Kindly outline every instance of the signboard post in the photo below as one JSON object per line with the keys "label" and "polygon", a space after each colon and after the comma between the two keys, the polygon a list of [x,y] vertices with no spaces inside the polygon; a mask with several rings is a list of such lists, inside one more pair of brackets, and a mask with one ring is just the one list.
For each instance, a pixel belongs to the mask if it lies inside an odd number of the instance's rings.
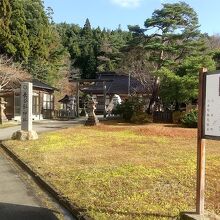
{"label": "signboard post", "polygon": [[207,71],[208,70],[204,68],[200,70],[199,77],[199,89],[198,110],[198,125],[197,146],[197,185],[196,206],[196,213],[200,215],[204,215],[204,201],[205,181],[205,139],[203,139],[203,132],[204,116],[203,118],[204,110],[204,95],[205,75]]}
{"label": "signboard post", "polygon": [[32,83],[28,82],[22,82],[21,85],[21,130],[17,131],[12,135],[12,139],[25,140],[34,140],[38,139],[38,136],[36,132],[32,130],[32,107],[33,91],[33,87]]}
{"label": "signboard post", "polygon": [[207,69],[203,68],[200,72],[199,81],[199,98],[198,103],[199,107],[198,118],[198,130],[197,153],[197,194],[196,213],[200,215],[204,215],[205,187],[205,139],[220,140],[220,113],[219,109],[220,103],[220,72],[210,73],[207,72]]}

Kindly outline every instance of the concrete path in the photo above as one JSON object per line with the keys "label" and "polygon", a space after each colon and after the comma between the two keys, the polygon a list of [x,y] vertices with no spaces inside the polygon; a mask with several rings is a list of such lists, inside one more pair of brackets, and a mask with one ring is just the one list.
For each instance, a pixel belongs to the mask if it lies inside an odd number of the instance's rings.
{"label": "concrete path", "polygon": [[41,200],[37,198],[24,182],[20,178],[9,162],[1,155],[0,156],[0,213],[0,220],[22,220],[26,219],[37,220],[41,219],[46,220],[53,220],[57,219],[52,210],[42,207]]}
{"label": "concrete path", "polygon": [[[45,208],[39,195],[37,196],[28,185],[24,180],[22,180],[20,175],[18,175],[18,170],[13,167],[12,162],[6,159],[6,158],[0,150],[0,219],[3,220],[40,220],[53,220],[57,219],[52,210]],[[56,130],[84,123],[84,119],[80,119],[72,121],[46,121],[38,122],[34,124],[34,128],[38,133],[43,132]],[[12,133],[20,129],[20,126],[0,129],[0,140],[10,139]],[[67,214],[65,220],[66,219],[73,219]]]}
{"label": "concrete path", "polygon": [[[56,130],[62,129],[63,128],[72,126],[82,124],[85,122],[85,118],[80,118],[78,119],[77,119],[69,121],[65,121],[47,120],[37,121],[33,123],[33,130],[37,131],[39,133]],[[3,140],[10,139],[13,133],[16,131],[21,129],[20,125],[18,126],[17,126],[5,128],[0,129],[0,140]]]}

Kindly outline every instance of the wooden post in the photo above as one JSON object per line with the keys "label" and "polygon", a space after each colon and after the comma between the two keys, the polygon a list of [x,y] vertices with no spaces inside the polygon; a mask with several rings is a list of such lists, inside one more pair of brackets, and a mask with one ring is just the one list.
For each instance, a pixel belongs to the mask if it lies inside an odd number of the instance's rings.
{"label": "wooden post", "polygon": [[76,103],[76,116],[79,117],[79,82],[77,82],[76,85],[77,92]]}
{"label": "wooden post", "polygon": [[41,118],[41,93],[39,90],[38,95],[39,98],[38,103],[38,109],[37,109],[39,116],[39,121]]}
{"label": "wooden post", "polygon": [[205,185],[205,139],[203,139],[203,124],[204,104],[204,97],[205,99],[204,92],[204,84],[205,74],[203,73],[208,72],[206,68],[202,68],[200,71],[199,76],[199,90],[198,109],[198,129],[197,148],[197,186],[196,205],[196,214],[203,215],[204,215],[204,211]]}
{"label": "wooden post", "polygon": [[131,82],[131,74],[129,72],[128,81],[128,96],[130,96],[130,92]]}
{"label": "wooden post", "polygon": [[13,91],[13,107],[14,109],[13,114],[13,118],[15,118],[15,91]]}
{"label": "wooden post", "polygon": [[103,99],[104,103],[104,110],[103,108],[104,114],[104,118],[106,118],[106,83],[104,80],[103,85],[103,97],[104,101]]}

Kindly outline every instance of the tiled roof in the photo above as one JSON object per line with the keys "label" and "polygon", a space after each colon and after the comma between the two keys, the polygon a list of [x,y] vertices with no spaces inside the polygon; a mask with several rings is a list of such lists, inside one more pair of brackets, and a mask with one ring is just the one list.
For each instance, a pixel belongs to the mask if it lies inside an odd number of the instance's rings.
{"label": "tiled roof", "polygon": [[[109,94],[128,94],[129,92],[129,76],[125,74],[117,74],[114,72],[104,72],[98,74],[98,79],[105,80],[113,80],[110,82],[106,82],[106,93]],[[146,90],[142,84],[136,79],[132,77],[130,77],[130,93],[137,93],[142,94],[146,92]],[[103,82],[96,82],[96,83],[86,88],[83,88],[82,91],[87,93],[98,94],[103,94]]]}
{"label": "tiled roof", "polygon": [[51,86],[36,79],[34,79],[32,80],[33,86],[33,87],[38,88],[49,90],[57,90],[57,89]]}
{"label": "tiled roof", "polygon": [[[25,81],[29,81],[33,83],[33,87],[36,88],[48,90],[54,91],[55,90],[59,90],[51,86],[36,79],[32,79],[31,81],[30,79]],[[5,91],[12,91],[12,90],[20,88],[20,84],[21,82],[17,80],[18,81],[12,82],[10,82],[6,87],[4,90]]]}
{"label": "tiled roof", "polygon": [[71,101],[75,100],[75,98],[76,97],[72,96],[65,95],[63,98],[58,101],[58,102],[63,103],[69,103]]}

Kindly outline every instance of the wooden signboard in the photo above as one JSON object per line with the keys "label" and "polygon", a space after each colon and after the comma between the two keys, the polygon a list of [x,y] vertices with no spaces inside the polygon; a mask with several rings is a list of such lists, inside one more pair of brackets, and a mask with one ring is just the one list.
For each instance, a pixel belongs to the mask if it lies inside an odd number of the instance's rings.
{"label": "wooden signboard", "polygon": [[204,73],[204,83],[204,87],[205,93],[203,99],[204,99],[203,118],[204,116],[203,125],[203,138],[208,139],[220,139],[220,72],[215,72],[217,73]]}
{"label": "wooden signboard", "polygon": [[203,68],[200,72],[199,79],[199,87],[198,110],[198,127],[197,150],[197,188],[196,213],[200,215],[204,215],[205,188],[205,139],[220,139],[220,72],[207,73],[207,69]]}

